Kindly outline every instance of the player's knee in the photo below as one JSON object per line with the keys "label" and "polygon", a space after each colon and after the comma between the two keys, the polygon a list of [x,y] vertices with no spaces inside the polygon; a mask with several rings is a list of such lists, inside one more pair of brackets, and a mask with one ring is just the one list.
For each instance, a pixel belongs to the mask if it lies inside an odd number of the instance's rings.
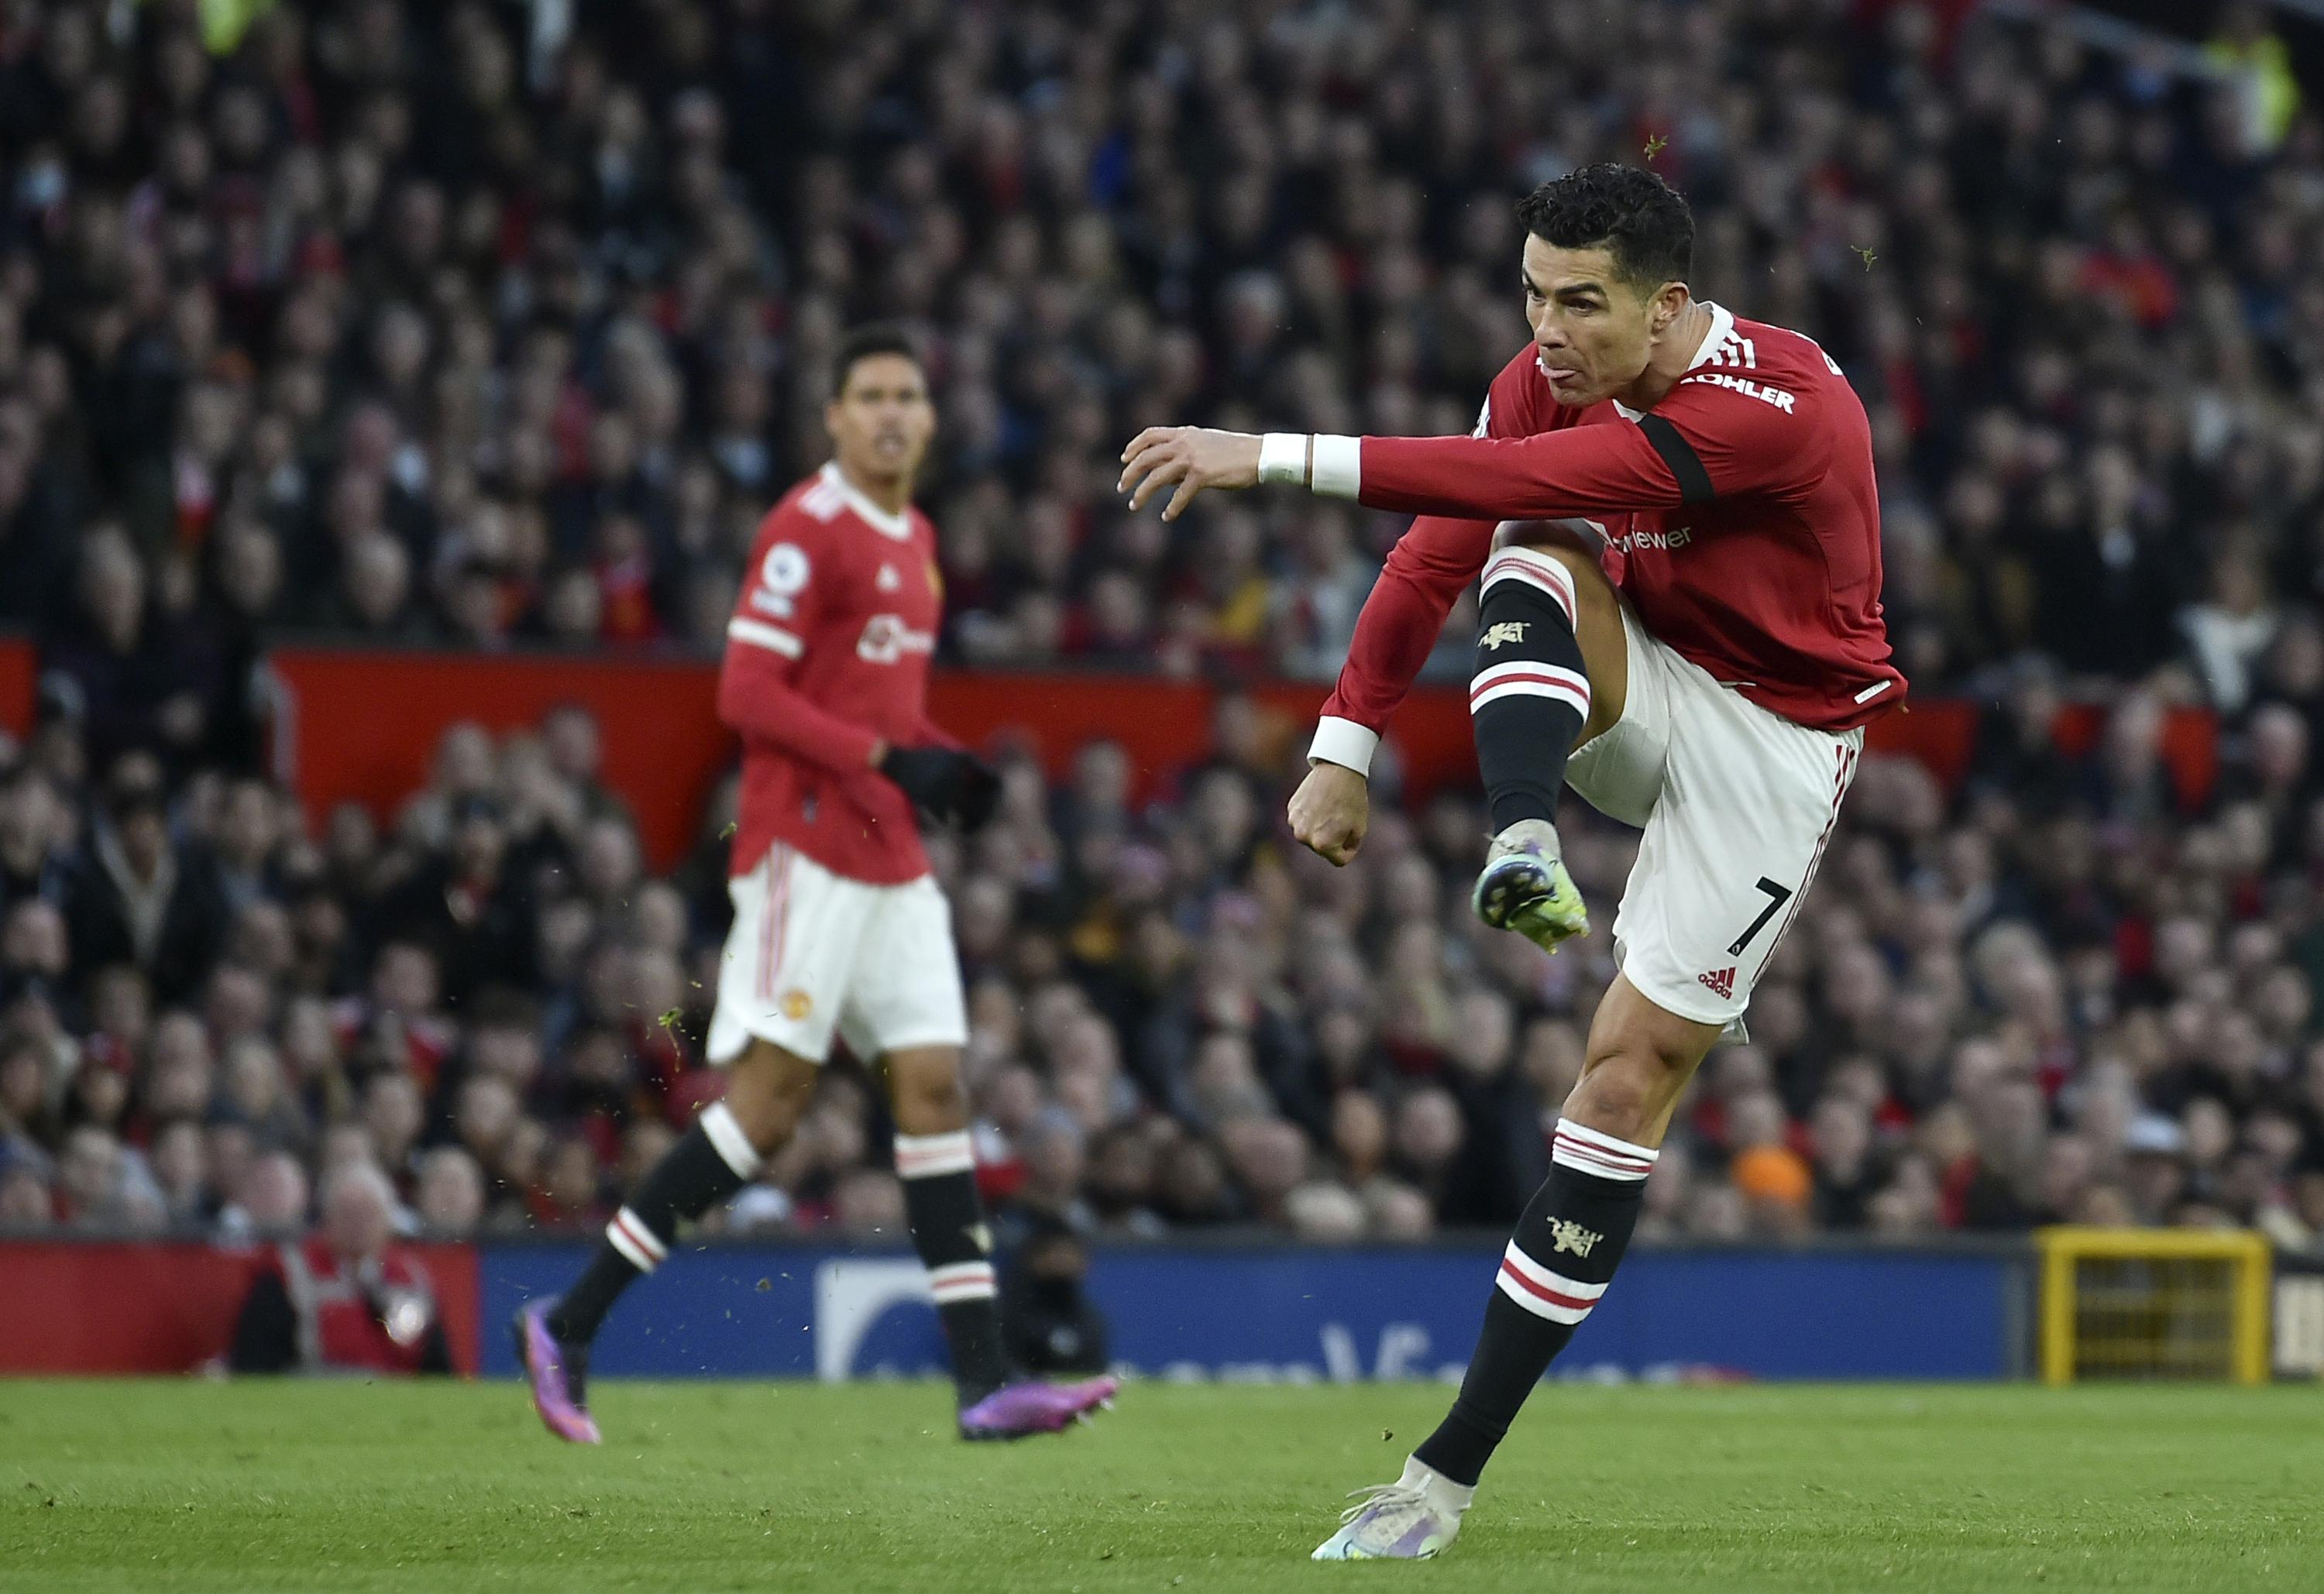
{"label": "player's knee", "polygon": [[1568,1097],[1562,1112],[1565,1118],[1624,1140],[1642,1142],[1662,1117],[1677,1090],[1682,1089],[1688,1072],[1644,1046],[1615,1047],[1591,1060]]}
{"label": "player's knee", "polygon": [[1503,522],[1492,539],[1495,550],[1520,546],[1558,562],[1570,574],[1576,601],[1584,613],[1612,607],[1617,599],[1600,565],[1599,542],[1595,532],[1578,521]]}
{"label": "player's knee", "polygon": [[1498,526],[1491,540],[1494,551],[1511,547],[1526,546],[1563,560],[1572,557],[1587,560],[1594,569],[1597,560],[1595,533],[1587,522],[1577,520],[1506,521]]}
{"label": "player's knee", "polygon": [[724,1102],[736,1122],[760,1155],[768,1155],[789,1139],[813,1097],[818,1078],[816,1065],[771,1046],[754,1046],[735,1066]]}
{"label": "player's knee", "polygon": [[1491,541],[1494,551],[1514,547],[1525,547],[1564,563],[1571,568],[1584,570],[1600,575],[1599,540],[1596,532],[1585,522],[1571,520],[1507,521],[1498,527]]}
{"label": "player's knee", "polygon": [[950,1048],[934,1048],[893,1055],[889,1059],[891,1095],[899,1127],[912,1134],[947,1133],[966,1126],[967,1102],[957,1052]]}

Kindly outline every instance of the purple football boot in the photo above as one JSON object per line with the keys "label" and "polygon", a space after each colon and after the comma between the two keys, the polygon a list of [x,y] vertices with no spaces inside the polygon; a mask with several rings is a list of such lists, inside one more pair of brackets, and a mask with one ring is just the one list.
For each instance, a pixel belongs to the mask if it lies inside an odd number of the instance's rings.
{"label": "purple football boot", "polygon": [[973,1441],[1009,1441],[1037,1433],[1059,1432],[1099,1408],[1111,1405],[1120,1381],[1111,1376],[1056,1386],[1030,1380],[1007,1385],[959,1412],[961,1437]]}
{"label": "purple football boot", "polygon": [[519,1311],[512,1326],[518,1354],[526,1372],[535,1408],[550,1433],[568,1442],[599,1444],[600,1432],[586,1408],[586,1344],[563,1344],[550,1331],[545,1319],[555,1300],[530,1302]]}

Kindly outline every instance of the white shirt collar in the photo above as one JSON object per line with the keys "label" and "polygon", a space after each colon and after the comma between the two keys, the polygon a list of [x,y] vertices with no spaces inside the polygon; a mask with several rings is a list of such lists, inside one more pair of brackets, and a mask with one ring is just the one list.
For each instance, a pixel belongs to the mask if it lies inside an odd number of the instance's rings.
{"label": "white shirt collar", "polygon": [[835,488],[849,509],[884,535],[899,541],[908,541],[913,534],[908,513],[890,513],[857,489],[835,460],[825,464],[819,474],[825,481]]}
{"label": "white shirt collar", "polygon": [[[1712,301],[1701,301],[1711,314],[1711,326],[1691,360],[1688,369],[1692,371],[1711,362],[1723,344],[1732,336],[1736,319],[1732,312]],[[1624,419],[1636,422],[1643,413],[1614,400],[1617,410]]]}
{"label": "white shirt collar", "polygon": [[1689,371],[1711,362],[1720,346],[1733,333],[1736,318],[1730,311],[1712,301],[1702,301],[1705,308],[1711,311],[1712,319],[1711,326],[1690,363]]}

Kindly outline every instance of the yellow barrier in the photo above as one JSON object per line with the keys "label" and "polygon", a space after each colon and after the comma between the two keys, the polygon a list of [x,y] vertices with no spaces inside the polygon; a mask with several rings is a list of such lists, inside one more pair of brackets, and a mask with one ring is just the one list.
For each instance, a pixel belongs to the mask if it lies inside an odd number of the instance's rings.
{"label": "yellow barrier", "polygon": [[2256,1385],[2268,1377],[2270,1252],[2264,1237],[2250,1231],[2057,1227],[2036,1231],[2042,1259],[2039,1361],[2043,1382],[2060,1386],[2078,1378],[2221,1379]]}

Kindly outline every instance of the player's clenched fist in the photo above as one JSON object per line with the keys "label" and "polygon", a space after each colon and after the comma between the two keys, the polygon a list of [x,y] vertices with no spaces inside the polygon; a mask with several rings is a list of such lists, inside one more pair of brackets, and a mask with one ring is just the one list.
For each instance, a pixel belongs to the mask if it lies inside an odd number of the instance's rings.
{"label": "player's clenched fist", "polygon": [[1314,765],[1294,794],[1287,810],[1294,838],[1334,865],[1343,865],[1357,853],[1369,826],[1368,781],[1366,777],[1341,765],[1323,761]]}
{"label": "player's clenched fist", "polygon": [[1124,468],[1117,489],[1130,494],[1130,509],[1139,510],[1166,486],[1176,486],[1161,513],[1164,521],[1173,521],[1205,487],[1235,491],[1258,485],[1262,439],[1256,435],[1191,427],[1149,428],[1134,438],[1121,455]]}

